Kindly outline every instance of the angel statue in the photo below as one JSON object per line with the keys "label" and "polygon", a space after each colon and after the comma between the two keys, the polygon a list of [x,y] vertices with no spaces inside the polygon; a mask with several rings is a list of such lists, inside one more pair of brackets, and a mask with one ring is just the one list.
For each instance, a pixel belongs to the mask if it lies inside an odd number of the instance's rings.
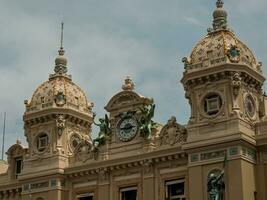
{"label": "angel statue", "polygon": [[144,106],[140,108],[141,114],[142,115],[140,121],[139,120],[140,126],[140,131],[143,136],[148,139],[151,139],[152,135],[152,130],[156,128],[157,126],[157,124],[151,119],[154,117],[155,105],[154,103],[153,105],[153,100],[152,98],[152,103],[150,105],[146,106]]}
{"label": "angel statue", "polygon": [[105,118],[99,118],[99,122],[100,122],[99,124],[94,121],[96,120],[94,120],[96,115],[97,114],[93,113],[93,123],[97,126],[98,126],[100,130],[96,139],[93,140],[93,146],[97,148],[98,147],[101,145],[105,144],[107,137],[108,136],[111,134],[111,130],[108,116],[106,115],[108,114],[105,114]]}

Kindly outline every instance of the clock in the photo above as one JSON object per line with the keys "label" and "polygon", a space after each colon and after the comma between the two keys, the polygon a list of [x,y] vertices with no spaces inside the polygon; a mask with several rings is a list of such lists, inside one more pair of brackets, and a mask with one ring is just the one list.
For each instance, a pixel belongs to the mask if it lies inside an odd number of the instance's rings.
{"label": "clock", "polygon": [[126,142],[131,140],[136,136],[138,129],[138,124],[137,120],[133,117],[124,117],[126,118],[122,118],[120,122],[118,123],[117,132],[117,138],[121,141]]}

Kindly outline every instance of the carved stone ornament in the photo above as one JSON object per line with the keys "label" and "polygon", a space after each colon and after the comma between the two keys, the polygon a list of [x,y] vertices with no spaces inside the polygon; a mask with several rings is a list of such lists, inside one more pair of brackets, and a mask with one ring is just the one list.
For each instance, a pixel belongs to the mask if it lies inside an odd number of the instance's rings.
{"label": "carved stone ornament", "polygon": [[86,162],[88,160],[92,159],[96,159],[97,157],[97,155],[95,151],[94,150],[93,144],[91,138],[82,138],[79,143],[77,147],[75,148],[74,155],[75,161],[79,161]]}
{"label": "carved stone ornament", "polygon": [[235,45],[230,45],[227,50],[227,55],[230,61],[234,63],[238,63],[240,60],[240,49]]}
{"label": "carved stone ornament", "polygon": [[187,69],[188,65],[190,65],[190,63],[187,57],[183,57],[182,60],[182,61],[184,64],[184,69]]}
{"label": "carved stone ornament", "polygon": [[160,143],[160,145],[173,145],[177,143],[184,142],[186,141],[187,137],[187,131],[185,127],[181,125],[176,122],[176,118],[174,116],[169,119],[167,124],[163,127],[159,137]]}
{"label": "carved stone ornament", "polygon": [[108,168],[104,167],[106,168],[101,168],[97,169],[97,172],[99,176],[99,180],[102,181],[104,181],[108,179],[109,175],[109,173],[110,173]]}
{"label": "carved stone ornament", "polygon": [[62,134],[62,132],[65,126],[65,120],[66,122],[64,115],[60,114],[58,116],[57,114],[56,125],[58,129],[58,133],[60,137]]}
{"label": "carved stone ornament", "polygon": [[142,166],[143,164],[143,169],[145,174],[152,174],[153,172],[153,161],[151,159],[147,159],[143,161]]}
{"label": "carved stone ornament", "polygon": [[135,84],[134,83],[129,76],[127,76],[123,85],[122,84],[122,89],[125,90],[134,90]]}
{"label": "carved stone ornament", "polygon": [[242,81],[241,83],[242,77],[241,79],[240,73],[236,72],[235,72],[231,78],[232,80],[231,84],[233,88],[233,94],[235,98],[238,96],[240,89],[241,85]]}
{"label": "carved stone ornament", "polygon": [[58,92],[55,97],[55,103],[59,106],[63,106],[66,102],[65,96],[63,91],[61,90],[59,91]]}

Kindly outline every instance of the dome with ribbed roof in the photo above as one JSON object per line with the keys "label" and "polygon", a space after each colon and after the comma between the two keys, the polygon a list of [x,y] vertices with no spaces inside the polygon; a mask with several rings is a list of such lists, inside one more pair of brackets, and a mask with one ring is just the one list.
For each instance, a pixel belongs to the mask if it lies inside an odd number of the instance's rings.
{"label": "dome with ribbed roof", "polygon": [[193,49],[191,54],[189,58],[183,58],[183,62],[185,63],[185,67],[187,72],[193,71],[197,70],[201,68],[210,67],[223,64],[242,64],[248,66],[256,71],[261,72],[261,63],[258,63],[253,53],[243,42],[239,40],[236,36],[227,26],[227,12],[223,8],[223,4],[222,0],[217,0],[217,7],[213,14],[213,28],[209,28],[207,36],[200,40],[197,44]]}
{"label": "dome with ribbed roof", "polygon": [[55,60],[55,70],[54,68],[55,73],[50,75],[49,80],[40,85],[34,92],[30,102],[26,101],[26,112],[33,112],[51,108],[66,108],[75,110],[81,112],[87,113],[91,113],[92,103],[87,101],[86,95],[80,87],[73,82],[70,75],[67,75],[67,60],[64,56],[64,51],[62,46],[59,51],[59,56]]}

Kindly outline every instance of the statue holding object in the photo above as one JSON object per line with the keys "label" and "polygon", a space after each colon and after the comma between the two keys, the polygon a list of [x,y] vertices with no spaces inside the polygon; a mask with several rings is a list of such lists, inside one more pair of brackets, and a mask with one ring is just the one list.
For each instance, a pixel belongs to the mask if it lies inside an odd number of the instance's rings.
{"label": "statue holding object", "polygon": [[147,139],[151,139],[152,137],[152,133],[153,129],[157,128],[157,123],[156,123],[151,119],[154,117],[155,105],[154,103],[153,105],[153,98],[150,105],[141,107],[140,109],[141,113],[141,117],[139,122],[140,126],[140,132],[143,137]]}
{"label": "statue holding object", "polygon": [[97,126],[98,126],[100,130],[99,131],[97,138],[93,140],[93,145],[96,149],[97,148],[101,145],[105,144],[107,137],[110,136],[111,132],[111,130],[108,116],[106,115],[108,114],[105,114],[105,118],[99,118],[99,122],[101,123],[97,123],[96,124],[95,119],[96,114],[94,112],[93,114],[93,123]]}
{"label": "statue holding object", "polygon": [[208,178],[208,186],[209,200],[224,200],[224,190],[225,186],[224,181],[224,171],[221,171],[219,174],[211,173]]}

